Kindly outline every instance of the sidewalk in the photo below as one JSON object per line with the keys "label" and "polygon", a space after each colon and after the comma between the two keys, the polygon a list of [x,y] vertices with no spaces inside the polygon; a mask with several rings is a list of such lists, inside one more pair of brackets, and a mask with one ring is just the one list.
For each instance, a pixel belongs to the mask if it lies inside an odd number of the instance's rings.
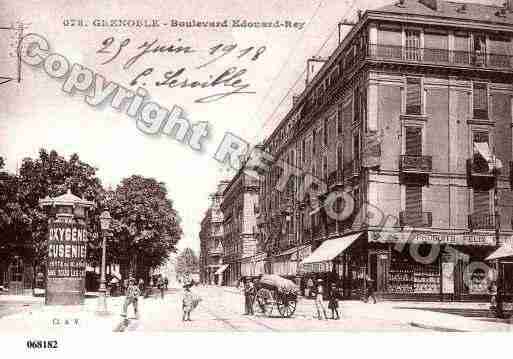
{"label": "sidewalk", "polygon": [[44,306],[44,298],[28,296],[17,296],[1,295],[0,302],[10,303],[21,302],[31,303],[18,309],[16,313],[0,318],[0,332],[12,334],[23,333],[46,334],[50,332],[54,333],[85,330],[99,333],[104,332],[111,332],[117,329],[122,322],[121,311],[124,297],[108,297],[107,302],[109,314],[105,316],[101,316],[96,314],[98,298],[86,298],[83,305],[63,306]]}
{"label": "sidewalk", "polygon": [[[416,328],[447,332],[480,332],[484,331],[505,332],[513,332],[513,321],[496,319],[491,316],[488,303],[450,302],[414,302],[386,301],[370,304],[355,300],[340,301],[339,313],[343,317],[354,320],[363,319],[396,322],[411,326],[413,331]],[[312,318],[317,315],[314,300],[300,297],[294,317]],[[242,295],[238,288],[228,287],[220,287],[227,292]]]}

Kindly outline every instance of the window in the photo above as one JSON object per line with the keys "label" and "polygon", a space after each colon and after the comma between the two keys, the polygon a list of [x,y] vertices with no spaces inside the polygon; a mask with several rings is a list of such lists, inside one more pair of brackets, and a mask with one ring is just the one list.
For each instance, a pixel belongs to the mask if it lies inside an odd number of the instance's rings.
{"label": "window", "polygon": [[473,198],[474,214],[477,215],[485,215],[490,214],[490,195],[489,191],[485,190],[486,191],[474,190],[473,193]]}
{"label": "window", "polygon": [[473,134],[473,142],[476,143],[489,143],[489,135],[487,131],[474,131]]}
{"label": "window", "polygon": [[312,155],[315,155],[316,153],[316,146],[317,142],[316,139],[317,135],[316,137],[316,130],[314,129],[312,133]]}
{"label": "window", "polygon": [[477,119],[488,119],[488,112],[487,89],[487,83],[473,83],[473,117]]}
{"label": "window", "polygon": [[306,159],[306,139],[303,139],[302,142],[302,157],[303,155],[302,159],[304,163]]}
{"label": "window", "polygon": [[360,93],[359,88],[355,88],[353,94],[353,103],[354,113],[353,122],[356,123],[360,121],[360,102],[361,104],[360,97]]}
{"label": "window", "polygon": [[322,172],[323,179],[326,183],[328,176],[328,160],[326,155],[324,155],[323,158],[323,174]]}
{"label": "window", "polygon": [[405,154],[411,156],[422,156],[422,131],[421,127],[411,126],[405,126]]}
{"label": "window", "polygon": [[406,108],[406,114],[411,115],[421,115],[421,78],[407,78]]}
{"label": "window", "polygon": [[328,120],[326,119],[324,119],[323,126],[323,142],[324,146],[327,146],[328,144]]}
{"label": "window", "polygon": [[342,171],[343,165],[343,161],[342,146],[338,146],[337,149],[337,169],[338,171]]}
{"label": "window", "polygon": [[405,190],[405,209],[407,213],[418,214],[419,216],[422,211],[422,187],[419,185],[406,185]]}
{"label": "window", "polygon": [[360,140],[359,131],[355,131],[353,134],[353,158],[355,163],[357,163],[359,162],[360,148]]}
{"label": "window", "polygon": [[408,30],[405,32],[406,38],[406,49],[405,54],[407,60],[418,61],[420,60],[420,31],[416,30]]}
{"label": "window", "polygon": [[343,131],[343,124],[342,119],[343,121],[342,111],[342,107],[340,107],[338,112],[337,115],[337,133],[338,135],[342,135]]}

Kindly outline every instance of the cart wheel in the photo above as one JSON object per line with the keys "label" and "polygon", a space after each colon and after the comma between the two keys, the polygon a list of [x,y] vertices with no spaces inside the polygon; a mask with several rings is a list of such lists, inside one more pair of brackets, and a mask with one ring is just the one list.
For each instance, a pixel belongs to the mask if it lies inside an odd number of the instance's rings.
{"label": "cart wheel", "polygon": [[294,313],[296,309],[296,300],[294,299],[288,299],[286,298],[284,299],[278,303],[278,309],[282,317],[287,318],[291,317]]}
{"label": "cart wheel", "polygon": [[267,316],[271,316],[273,311],[273,300],[271,292],[264,288],[262,288],[257,291],[256,296],[254,302],[254,308],[256,312]]}

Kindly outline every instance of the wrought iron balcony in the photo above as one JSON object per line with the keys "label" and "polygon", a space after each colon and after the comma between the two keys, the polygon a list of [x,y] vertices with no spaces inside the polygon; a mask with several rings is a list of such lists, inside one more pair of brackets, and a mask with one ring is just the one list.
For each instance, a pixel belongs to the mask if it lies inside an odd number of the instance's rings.
{"label": "wrought iron balcony", "polygon": [[473,213],[468,216],[468,220],[469,228],[473,230],[476,229],[481,229],[494,230],[495,228],[495,218],[494,214],[489,214]]}
{"label": "wrought iron balcony", "polygon": [[400,155],[400,168],[401,172],[409,173],[413,173],[428,174],[432,171],[432,157],[430,156]]}
{"label": "wrought iron balcony", "polygon": [[399,216],[400,226],[402,227],[406,226],[415,227],[432,227],[432,212],[422,212],[404,211],[400,211]]}
{"label": "wrought iron balcony", "polygon": [[468,184],[474,188],[489,189],[493,187],[495,183],[495,173],[489,170],[487,163],[476,158],[472,159],[467,159],[467,178]]}
{"label": "wrought iron balcony", "polygon": [[222,248],[211,248],[208,252],[209,255],[212,256],[218,256],[222,254],[223,252]]}
{"label": "wrought iron balcony", "polygon": [[446,65],[451,65],[460,67],[489,68],[513,70],[513,57],[505,54],[498,54],[483,52],[476,52],[426,48],[408,47],[403,46],[370,44],[368,49],[367,58],[377,60],[391,60],[403,62],[410,62],[423,64]]}

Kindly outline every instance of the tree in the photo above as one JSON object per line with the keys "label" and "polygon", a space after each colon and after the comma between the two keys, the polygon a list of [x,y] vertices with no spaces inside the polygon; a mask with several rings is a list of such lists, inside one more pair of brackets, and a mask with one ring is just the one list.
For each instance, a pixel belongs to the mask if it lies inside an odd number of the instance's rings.
{"label": "tree", "polygon": [[176,265],[176,272],[178,276],[182,276],[185,274],[189,274],[195,272],[199,270],[199,260],[196,254],[193,249],[189,248],[185,248],[184,250],[180,252],[177,258]]}
{"label": "tree", "polygon": [[128,269],[134,274],[145,277],[148,269],[157,267],[165,263],[171,253],[176,251],[175,247],[182,234],[182,230],[180,226],[180,218],[173,207],[173,202],[167,198],[167,190],[165,184],[154,179],[135,175],[122,180],[121,184],[113,191],[107,193],[105,203],[113,218],[113,229],[114,235],[109,245],[109,249],[112,254],[117,256],[120,260],[122,275],[126,276]]}
{"label": "tree", "polygon": [[[47,252],[48,222],[48,215],[39,205],[39,200],[47,196],[53,197],[64,194],[68,189],[77,196],[99,203],[103,202],[104,192],[100,181],[96,174],[96,168],[80,160],[78,154],[72,154],[68,161],[53,150],[48,153],[45,149],[40,149],[38,158],[33,159],[28,157],[23,159],[17,178],[17,187],[15,207],[18,214],[17,219],[11,227],[14,231],[10,237],[13,252],[19,255],[31,264],[35,272],[36,267],[45,261]],[[95,208],[90,214],[88,221],[90,232],[97,232],[99,208]],[[98,257],[98,236],[92,236],[88,257]]]}

